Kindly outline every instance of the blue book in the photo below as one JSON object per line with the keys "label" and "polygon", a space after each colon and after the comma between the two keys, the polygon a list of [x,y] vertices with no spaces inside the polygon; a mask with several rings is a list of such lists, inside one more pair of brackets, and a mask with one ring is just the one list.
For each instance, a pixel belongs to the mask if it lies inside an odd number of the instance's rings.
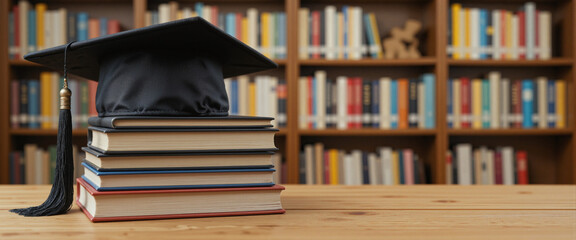
{"label": "blue book", "polygon": [[532,80],[523,80],[522,83],[522,101],[523,123],[523,128],[532,128],[534,124],[533,123],[533,107],[534,101],[533,97],[534,93],[533,94],[534,89]]}
{"label": "blue book", "polygon": [[487,29],[488,25],[487,24],[487,19],[492,17],[487,15],[489,14],[488,13],[486,9],[479,9],[479,21],[480,37],[479,41],[480,45],[480,59],[486,59],[487,57],[486,51],[487,47],[487,38],[488,40]]}
{"label": "blue book", "polygon": [[99,22],[100,27],[99,32],[99,36],[104,36],[108,34],[108,19],[103,17],[99,19],[100,24]]}
{"label": "blue book", "polygon": [[398,118],[399,120],[398,111],[398,85],[397,80],[391,80],[390,83],[390,129],[394,129],[398,128]]}
{"label": "blue book", "polygon": [[40,128],[40,85],[38,80],[34,79],[28,81],[28,110],[29,118],[28,127],[31,128]]}
{"label": "blue book", "polygon": [[[348,47],[349,43],[348,42],[348,27],[343,27],[343,57],[344,59],[348,59],[348,52],[349,54]],[[345,26],[349,26],[348,11],[348,6],[344,5],[343,7],[342,5],[343,24]]]}
{"label": "blue book", "polygon": [[490,120],[491,115],[490,110],[490,87],[488,79],[483,79],[482,82],[482,115],[481,113],[482,119],[481,117],[482,123],[482,127],[485,128],[490,128]]}
{"label": "blue book", "polygon": [[404,167],[403,151],[402,149],[398,149],[398,163],[399,183],[401,184],[405,184],[405,170],[404,172],[405,165]]}
{"label": "blue book", "polygon": [[274,186],[273,177],[274,169],[226,169],[204,170],[167,170],[145,171],[132,171],[102,172],[97,170],[89,164],[83,161],[84,171],[83,179],[99,191],[133,190],[172,189],[195,188],[211,188],[234,187],[251,187]]}
{"label": "blue book", "polygon": [[425,120],[424,124],[425,128],[434,128],[435,126],[435,89],[435,75],[431,73],[427,73],[422,75],[422,80],[424,85],[425,91]]}
{"label": "blue book", "polygon": [[364,152],[362,152],[362,183],[365,184],[370,184],[370,170],[368,157],[368,153]]}
{"label": "blue book", "polygon": [[36,11],[34,10],[29,10],[28,15],[28,52],[32,52],[37,51],[37,36],[36,15]]}
{"label": "blue book", "polygon": [[276,57],[279,59],[285,59],[286,57],[286,28],[286,14],[283,12],[281,12],[277,14],[277,22],[276,20],[278,35],[277,33],[278,39],[278,46],[279,50]]}
{"label": "blue book", "polygon": [[238,83],[237,79],[235,79],[231,81],[231,94],[230,92],[231,98],[229,101],[230,101],[231,105],[230,113],[233,115],[238,115],[239,111],[239,101],[238,97],[239,93],[238,88]]}
{"label": "blue book", "polygon": [[225,17],[225,32],[234,37],[236,36],[236,17],[234,13],[227,13]]}
{"label": "blue book", "polygon": [[374,41],[374,34],[372,31],[371,23],[369,14],[364,14],[363,16],[365,31],[367,36],[366,37],[368,44],[368,48],[369,48],[368,52],[371,57],[374,58],[378,58],[377,52],[373,51],[370,51],[371,47],[375,44]]}
{"label": "blue book", "polygon": [[88,13],[84,12],[79,12],[77,16],[77,35],[78,41],[83,41],[88,39]]}
{"label": "blue book", "polygon": [[548,127],[551,128],[555,128],[556,126],[556,94],[555,81],[553,80],[548,80],[547,83],[547,95],[546,93],[547,99],[547,106],[548,110],[547,117]]}
{"label": "blue book", "polygon": [[195,2],[194,8],[197,15],[197,16],[201,17],[205,17],[203,16],[202,16],[204,5],[202,2],[197,2],[196,4]]}
{"label": "blue book", "polygon": [[452,79],[448,79],[447,86],[447,124],[449,129],[453,128],[454,120],[453,99],[453,86],[454,82]]}
{"label": "blue book", "polygon": [[372,109],[371,108],[372,127],[377,128],[379,128],[380,118],[380,111],[379,113],[380,107],[380,89],[379,84],[380,82],[376,80],[377,81],[372,81],[372,92],[371,96],[372,98],[371,102],[372,102],[371,107]]}

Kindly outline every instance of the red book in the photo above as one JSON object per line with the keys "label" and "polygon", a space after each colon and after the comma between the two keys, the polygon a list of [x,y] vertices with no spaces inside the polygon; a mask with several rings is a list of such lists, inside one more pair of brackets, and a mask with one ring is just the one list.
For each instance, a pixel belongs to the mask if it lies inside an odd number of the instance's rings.
{"label": "red book", "polygon": [[527,155],[526,151],[520,151],[520,150],[516,152],[516,159],[517,179],[517,184],[528,184],[528,174],[527,159]]}
{"label": "red book", "polygon": [[243,39],[242,32],[242,21],[243,17],[242,13],[237,13],[236,16],[236,21],[235,19],[236,24],[235,26],[236,34],[235,34],[237,39],[241,40]]}
{"label": "red book", "polygon": [[19,120],[20,110],[20,82],[17,80],[15,80],[11,82],[11,127],[15,129],[19,128],[20,126]]}
{"label": "red book", "polygon": [[460,79],[461,83],[461,124],[462,128],[471,128],[471,94],[471,82],[469,78],[464,77]]}
{"label": "red book", "polygon": [[331,184],[330,178],[331,174],[330,169],[330,157],[329,152],[327,149],[324,153],[323,159],[324,161],[324,184],[328,184],[327,185]]}
{"label": "red book", "polygon": [[214,24],[212,25],[219,26],[218,16],[219,16],[218,12],[218,7],[217,5],[214,5],[210,6],[211,13],[210,14],[210,18],[211,16],[210,22]]}
{"label": "red book", "polygon": [[526,42],[525,29],[525,12],[523,11],[518,11],[517,15],[518,17],[518,27],[519,33],[518,31],[519,45],[518,47],[519,51],[519,59],[525,59],[526,57],[526,45],[525,40]]}
{"label": "red book", "polygon": [[19,8],[17,4],[16,3],[13,7],[13,14],[14,22],[13,20],[14,28],[14,48],[17,49],[15,54],[14,55],[14,59],[21,59],[22,57],[21,51],[20,48],[20,23],[19,19],[20,17]]}
{"label": "red book", "polygon": [[521,80],[513,80],[511,84],[511,110],[512,114],[511,114],[513,118],[512,125],[513,128],[522,128],[522,119],[523,115],[522,110],[522,85]]}
{"label": "red book", "polygon": [[363,81],[362,83],[362,78],[358,77],[355,77],[354,80],[354,128],[362,128],[362,87]]}
{"label": "red book", "polygon": [[312,44],[313,48],[312,55],[312,59],[320,59],[320,12],[318,11],[312,11]]}
{"label": "red book", "polygon": [[98,114],[97,110],[96,109],[96,104],[95,102],[96,98],[96,94],[97,90],[98,82],[94,81],[86,81],[88,82],[89,98],[89,116],[97,116]]}
{"label": "red book", "polygon": [[408,79],[404,78],[397,79],[398,83],[398,118],[399,116],[398,123],[398,128],[400,129],[404,129],[408,128],[408,94]]}
{"label": "red book", "polygon": [[349,129],[354,128],[354,117],[353,119],[354,111],[354,92],[356,91],[353,91],[354,87],[354,82],[352,78],[348,78],[347,83],[347,114],[347,125]]}
{"label": "red book", "polygon": [[497,184],[503,184],[503,168],[502,155],[500,150],[497,150],[494,155],[494,178],[495,176],[494,183]]}
{"label": "red book", "polygon": [[314,94],[315,94],[313,90],[313,78],[314,77],[310,76],[307,78],[308,88],[308,117],[308,127],[309,129],[313,129],[314,128],[315,118],[313,106],[314,104]]}
{"label": "red book", "polygon": [[[205,217],[251,215],[284,213],[280,200],[280,194],[284,187],[277,185],[270,187],[230,188],[178,189],[152,190],[110,191],[97,191],[88,183],[81,178],[78,178],[76,203],[92,222],[137,220]],[[214,201],[215,197],[219,201]]]}
{"label": "red book", "polygon": [[107,34],[112,34],[120,32],[121,26],[119,21],[117,20],[109,20],[107,24],[108,25]]}
{"label": "red book", "polygon": [[506,59],[506,52],[511,50],[507,48],[506,39],[507,37],[511,37],[512,36],[507,36],[507,22],[506,18],[507,12],[506,10],[501,10],[501,14],[500,15],[501,19],[500,21],[501,41],[500,45],[502,50],[506,50],[505,51],[501,51],[501,59]]}

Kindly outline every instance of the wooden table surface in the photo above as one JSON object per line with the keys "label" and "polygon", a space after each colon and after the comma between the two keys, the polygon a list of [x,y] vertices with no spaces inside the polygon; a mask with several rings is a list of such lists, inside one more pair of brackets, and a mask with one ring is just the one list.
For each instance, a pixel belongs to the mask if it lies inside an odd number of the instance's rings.
{"label": "wooden table surface", "polygon": [[158,239],[354,239],[536,239],[540,240],[561,239],[576,240],[576,185],[482,186],[456,186],[434,185],[399,186],[321,186],[287,185],[282,195],[282,202],[287,214],[254,216],[202,218],[96,223],[91,223],[75,205],[68,214],[50,217],[24,217],[8,212],[9,209],[35,205],[42,202],[49,191],[49,186],[0,185],[0,239]]}

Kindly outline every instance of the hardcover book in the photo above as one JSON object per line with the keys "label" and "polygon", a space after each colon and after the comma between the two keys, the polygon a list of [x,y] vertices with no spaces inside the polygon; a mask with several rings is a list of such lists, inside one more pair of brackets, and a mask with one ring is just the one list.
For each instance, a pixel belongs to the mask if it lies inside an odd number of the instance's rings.
{"label": "hardcover book", "polygon": [[271,214],[278,214],[286,212],[281,206],[280,194],[284,187],[276,185],[269,187],[237,188],[180,189],[136,191],[116,191],[106,192],[98,191],[82,179],[78,178],[76,203],[92,222],[139,220],[202,217]]}
{"label": "hardcover book", "polygon": [[240,116],[232,115],[234,116],[216,117],[181,117],[137,116],[126,116],[104,117],[89,117],[88,122],[91,126],[109,128],[193,128],[261,128],[272,127],[271,122],[274,119],[270,117],[262,117]]}

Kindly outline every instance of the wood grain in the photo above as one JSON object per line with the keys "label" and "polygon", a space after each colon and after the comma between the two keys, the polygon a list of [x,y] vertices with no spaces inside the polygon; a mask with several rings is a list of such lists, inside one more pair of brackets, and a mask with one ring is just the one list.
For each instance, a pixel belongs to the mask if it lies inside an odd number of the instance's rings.
{"label": "wood grain", "polygon": [[28,206],[42,201],[50,186],[13,186],[0,185],[0,240],[18,239],[188,239],[192,237],[199,239],[382,239],[387,237],[397,239],[576,239],[576,189],[574,185],[558,186],[472,186],[468,187],[448,186],[413,186],[374,187],[366,186],[356,187],[288,185],[283,195],[283,204],[287,210],[286,214],[274,215],[141,221],[91,223],[75,205],[68,214],[50,217],[25,218],[8,212],[11,208]]}

